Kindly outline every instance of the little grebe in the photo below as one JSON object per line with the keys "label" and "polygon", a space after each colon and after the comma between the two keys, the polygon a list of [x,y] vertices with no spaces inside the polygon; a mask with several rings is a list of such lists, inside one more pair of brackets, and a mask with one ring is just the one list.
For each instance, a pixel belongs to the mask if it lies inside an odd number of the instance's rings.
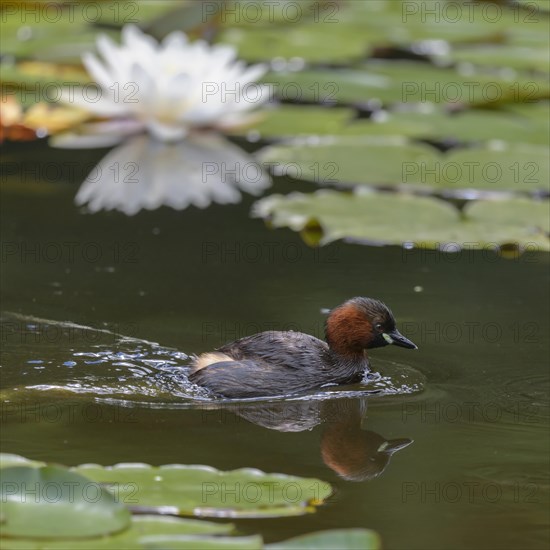
{"label": "little grebe", "polygon": [[370,365],[365,350],[393,344],[404,348],[417,349],[416,345],[398,332],[392,312],[379,300],[356,296],[330,311],[325,326],[326,342],[304,333],[289,331],[269,331],[242,338],[209,353],[205,353],[195,358],[189,378],[191,382],[205,387],[217,395],[232,398],[244,398],[292,394],[309,390],[330,384],[348,384],[360,382]]}

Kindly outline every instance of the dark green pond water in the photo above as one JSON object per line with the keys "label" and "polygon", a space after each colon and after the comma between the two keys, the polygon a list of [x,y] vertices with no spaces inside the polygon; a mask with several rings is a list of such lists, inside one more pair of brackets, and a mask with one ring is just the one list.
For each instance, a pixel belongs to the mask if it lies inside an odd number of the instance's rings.
{"label": "dark green pond water", "polygon": [[[268,542],[325,528],[368,527],[380,532],[386,549],[461,549],[548,548],[549,461],[548,304],[548,256],[532,254],[509,260],[483,251],[450,255],[339,243],[317,251],[305,246],[298,236],[287,230],[270,231],[261,220],[249,219],[250,197],[239,205],[178,212],[166,208],[129,217],[117,213],[85,214],[72,204],[79,178],[48,181],[34,172],[2,178],[2,451],[65,464],[126,462],[206,464],[222,469],[253,467],[268,471],[316,477],[331,482],[336,492],[316,513],[298,518],[236,521],[242,533],[261,533]],[[356,294],[377,297],[391,305],[401,330],[420,346],[419,352],[386,348],[371,353],[375,380],[364,386],[346,388],[329,399],[326,391],[311,399],[217,407],[194,399],[185,381],[185,355],[209,350],[225,342],[261,330],[291,328],[321,336],[324,318],[321,312]],[[67,157],[41,146],[24,149],[29,166],[41,166]],[[377,452],[383,440],[412,439],[389,460]],[[98,160],[102,153],[71,153],[72,161]],[[273,190],[286,193],[297,185],[279,180]],[[8,162],[22,162],[23,150],[9,150]]]}

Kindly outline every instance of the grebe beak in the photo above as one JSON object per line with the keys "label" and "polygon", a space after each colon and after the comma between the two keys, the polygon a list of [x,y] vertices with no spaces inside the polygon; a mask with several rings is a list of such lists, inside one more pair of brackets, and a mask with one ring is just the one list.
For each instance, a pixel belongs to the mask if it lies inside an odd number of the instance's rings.
{"label": "grebe beak", "polygon": [[406,438],[396,439],[384,441],[378,448],[378,452],[383,452],[390,455],[398,451],[403,449],[413,443],[413,440]]}
{"label": "grebe beak", "polygon": [[405,337],[396,329],[388,333],[383,333],[383,337],[388,344],[391,344],[409,349],[418,349],[418,347],[411,341]]}

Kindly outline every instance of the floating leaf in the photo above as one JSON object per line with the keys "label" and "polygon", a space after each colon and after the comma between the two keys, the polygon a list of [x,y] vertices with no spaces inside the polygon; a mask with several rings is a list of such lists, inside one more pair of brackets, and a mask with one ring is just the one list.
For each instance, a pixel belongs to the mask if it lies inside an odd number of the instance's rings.
{"label": "floating leaf", "polygon": [[[240,543],[242,548],[248,548],[244,545],[253,537],[230,537],[226,536],[234,529],[233,525],[163,516],[140,515],[133,517],[129,528],[121,532],[98,538],[80,540],[76,539],[40,541],[29,539],[4,539],[1,546],[6,550],[96,550],[139,549],[156,548],[159,543],[163,544],[162,548],[166,549],[174,547],[170,543],[188,544],[180,548],[198,549],[207,548],[233,548]],[[262,548],[257,544],[251,548]],[[258,541],[260,537],[254,537]]]}
{"label": "floating leaf", "polygon": [[527,119],[532,123],[540,122],[540,118],[546,119],[542,123],[550,126],[550,121],[548,120],[550,117],[550,102],[546,101],[535,102],[510,105],[506,105],[506,111],[518,115]]}
{"label": "floating leaf", "polygon": [[[93,49],[99,29],[95,28],[89,24],[99,21],[104,9],[108,11],[108,5],[102,6],[98,2],[88,6],[79,4],[59,3],[42,3],[14,2],[2,11],[2,33],[0,33],[0,47],[3,54],[13,56],[17,58],[27,58],[40,60],[70,62],[79,62],[81,53]],[[103,28],[101,32],[114,36],[118,33]]]}
{"label": "floating leaf", "polygon": [[28,127],[34,129],[43,129],[49,134],[53,134],[76,126],[90,118],[90,114],[82,109],[60,105],[52,105],[41,102],[34,105],[27,110],[23,119],[23,124]]}
{"label": "floating leaf", "polygon": [[526,116],[515,116],[506,111],[487,111],[471,109],[460,113],[452,114],[434,110],[428,113],[420,112],[385,112],[382,116],[372,119],[354,122],[336,133],[347,135],[399,135],[433,140],[451,140],[461,142],[473,142],[493,140],[500,140],[510,142],[532,143],[544,145],[548,142],[548,136],[550,132],[550,116],[545,116],[545,112],[541,110],[535,110],[533,105],[532,109],[539,114],[536,119],[531,120]]}
{"label": "floating leaf", "polygon": [[6,98],[15,97],[23,106],[32,106],[38,103],[52,103],[60,100],[64,90],[71,89],[78,85],[89,83],[89,77],[85,71],[76,66],[70,66],[34,61],[28,61],[15,64],[2,62],[0,68],[2,76],[1,91],[3,96],[2,101]]}
{"label": "floating leaf", "polygon": [[313,141],[306,139],[296,139],[263,148],[257,155],[260,161],[271,168],[274,173],[312,182],[322,185],[360,185],[423,189],[437,192],[453,189],[474,189],[482,191],[529,191],[547,189],[550,178],[546,147],[526,144],[509,144],[498,142],[479,148],[454,149],[443,155],[427,145],[410,143],[400,137],[346,136],[331,136]]}
{"label": "floating leaf", "polygon": [[317,532],[292,538],[288,540],[266,545],[265,550],[331,550],[335,549],[346,550],[378,550],[382,549],[380,537],[376,532],[366,529],[336,529]]}
{"label": "floating leaf", "polygon": [[[231,44],[237,47],[241,58],[251,62],[279,58],[290,59],[297,58],[310,62],[349,62],[367,57],[368,38],[360,28],[353,29],[328,22],[315,23],[292,26],[285,26],[283,33],[279,27],[261,27],[240,28],[234,27],[226,29],[218,35],[217,42]],[[330,34],[331,40],[326,39]]]}
{"label": "floating leaf", "polygon": [[284,100],[295,101],[304,101],[316,103],[337,102],[343,103],[364,102],[375,98],[379,98],[384,101],[400,101],[401,95],[400,90],[393,90],[391,78],[365,70],[339,69],[330,70],[326,69],[307,69],[302,71],[293,72],[287,71],[272,72],[264,77],[263,82],[270,85],[278,97]]}
{"label": "floating leaf", "polygon": [[154,550],[256,550],[262,550],[263,546],[263,542],[261,536],[233,537],[221,537],[211,538],[184,536],[174,535],[176,536],[156,536],[142,537],[141,542],[144,548]]}
{"label": "floating leaf", "polygon": [[206,466],[169,465],[158,467],[142,464],[120,464],[112,467],[103,467],[96,465],[81,465],[74,470],[98,482],[110,484],[116,488],[119,499],[136,509],[148,511],[154,509],[167,513],[208,517],[274,517],[304,514],[313,511],[315,507],[331,494],[330,484],[318,480],[275,474],[269,474],[253,469],[243,469],[225,472]]}
{"label": "floating leaf", "polygon": [[20,455],[8,453],[0,453],[0,468],[3,468],[15,466],[41,467],[46,463],[39,461],[34,461],[26,458]]}
{"label": "floating leaf", "polygon": [[[29,39],[22,40],[10,35],[5,41],[5,52],[20,58],[30,58],[45,61],[54,61],[66,63],[78,63],[83,53],[93,50],[98,33],[90,30],[83,26],[73,25],[70,30],[64,31],[57,27],[57,23],[38,29],[35,25],[22,27],[17,30],[17,34],[28,34]],[[104,34],[115,35],[112,31],[104,30]]]}
{"label": "floating leaf", "polygon": [[[94,465],[83,465],[69,470],[60,467],[46,466],[18,455],[0,454],[0,465],[3,469],[2,500],[4,504],[2,534],[10,537],[3,540],[4,550],[68,550],[159,549],[215,550],[219,549],[260,550],[264,548],[261,536],[229,536],[235,530],[233,525],[159,515],[140,515],[132,517],[117,529],[113,529],[110,513],[112,502],[86,496],[84,504],[78,497],[83,491],[83,483],[112,498],[106,490],[73,470],[83,470],[116,493],[116,500],[127,500],[129,495],[125,484],[149,502],[184,500],[192,506],[198,492],[202,493],[201,503],[205,504],[214,489],[223,491],[221,498],[217,498],[218,512],[210,515],[225,515],[231,509],[241,508],[240,499],[257,508],[266,507],[294,506],[302,499],[301,492],[306,490],[312,493],[315,504],[330,494],[330,486],[315,480],[275,474],[265,474],[257,470],[247,469],[223,472],[208,467],[172,465],[156,468],[143,464],[130,464],[104,468]],[[359,548],[378,550],[379,539],[375,532],[363,529],[350,529],[314,533],[267,546],[271,548],[331,548],[336,546],[345,550]],[[37,497],[46,498],[53,485],[57,488],[64,486],[71,487],[68,510],[63,499],[56,499],[50,506],[50,516],[45,516],[45,505],[37,507],[33,505]],[[13,510],[16,501],[14,489],[31,498],[21,498],[19,516],[15,517]],[[172,505],[158,507],[160,513],[175,513]],[[120,504],[115,513],[127,519],[127,510]],[[22,538],[17,535],[24,521],[28,522]],[[200,505],[193,513],[199,514],[207,510]],[[265,496],[259,496],[258,490],[266,492]],[[239,504],[235,507],[231,499]],[[90,506],[92,499],[96,504]]]}
{"label": "floating leaf", "polygon": [[548,15],[549,9],[550,11],[550,6],[547,0],[515,0],[515,2],[521,7],[526,10],[526,14],[533,16],[539,12],[541,12],[541,15]]}
{"label": "floating leaf", "polygon": [[437,164],[415,167],[411,168],[419,173],[423,182],[446,189],[452,188],[459,189],[478,189],[492,191],[506,190],[527,191],[545,190],[550,193],[550,170],[547,147],[528,144],[508,144],[499,142],[480,148],[457,149],[450,152]]}
{"label": "floating leaf", "polygon": [[539,98],[548,98],[550,91],[550,87],[547,78],[509,74],[493,74],[470,71],[462,73],[457,69],[436,67],[427,63],[400,61],[370,60],[360,68],[350,69],[307,69],[300,71],[283,71],[271,73],[264,78],[265,82],[271,84],[282,99],[297,99],[302,101],[319,102],[327,101],[345,103],[366,102],[370,100],[377,100],[385,104],[400,103],[484,104],[531,102]]}
{"label": "floating leaf", "polygon": [[301,135],[312,135],[335,134],[341,133],[343,128],[353,119],[355,113],[353,109],[339,108],[330,108],[311,106],[282,105],[276,108],[263,111],[263,120],[251,128],[241,129],[231,132],[235,134],[247,134],[251,132],[258,133],[261,138],[286,137]]}
{"label": "floating leaf", "polygon": [[157,19],[165,15],[173,12],[175,5],[173,0],[156,0],[152,2],[141,2],[138,4],[132,0],[116,0],[112,1],[104,1],[97,7],[97,17],[95,17],[93,22],[112,26],[121,27],[126,24],[137,24],[141,26],[152,23]]}
{"label": "floating leaf", "polygon": [[248,2],[234,5],[221,17],[221,21],[226,27],[218,37],[218,41],[233,44],[239,48],[241,57],[251,61],[272,59],[276,57],[290,59],[298,57],[309,62],[346,63],[365,56],[367,52],[375,47],[407,47],[420,42],[419,51],[423,52],[423,42],[431,41],[428,53],[445,53],[449,47],[445,41],[456,43],[467,43],[501,39],[504,32],[512,28],[546,31],[543,20],[530,21],[526,18],[519,17],[517,11],[504,6],[488,7],[480,2],[469,6],[437,1],[418,4],[393,0],[370,1],[364,2],[278,2],[271,7],[264,2]]}
{"label": "floating leaf", "polygon": [[215,7],[210,6],[205,10],[209,21],[217,15],[220,23],[230,28],[237,27],[243,28],[272,25],[277,26],[281,25],[298,27],[305,23],[317,22],[322,18],[326,20],[339,11],[338,7],[327,6],[317,0],[302,0],[298,3],[293,0],[278,0],[272,4],[267,4],[262,0],[247,0],[246,4],[237,5],[240,0],[230,0],[225,2],[225,6]]}
{"label": "floating leaf", "polygon": [[455,68],[438,67],[430,64],[408,61],[384,61],[372,60],[364,64],[365,69],[374,73],[383,75],[391,79],[393,91],[399,94],[397,101],[408,103],[419,102],[423,103],[466,104],[489,104],[531,102],[539,98],[547,98],[550,92],[550,84],[545,76],[519,75],[512,71],[491,71],[459,66]]}
{"label": "floating leaf", "polygon": [[139,4],[139,15],[140,25],[143,30],[159,39],[163,38],[173,31],[183,31],[199,36],[203,30],[218,24],[219,14],[222,10],[225,0],[208,0],[208,4],[188,0],[177,2],[170,0],[147,2],[147,9],[142,13],[143,2]]}
{"label": "floating leaf", "polygon": [[421,144],[412,144],[399,137],[372,138],[368,136],[360,137],[335,137],[331,136],[314,141],[297,139],[264,148],[258,152],[259,161],[271,167],[275,174],[290,176],[297,179],[315,182],[322,185],[334,185],[367,183],[373,185],[396,185],[404,182],[404,168],[409,163],[414,166],[437,161],[439,157],[432,147]]}
{"label": "floating leaf", "polygon": [[478,65],[486,65],[496,67],[507,67],[522,70],[538,70],[548,72],[550,65],[550,56],[547,48],[522,46],[501,44],[481,45],[477,44],[466,48],[454,48],[447,54],[441,57],[447,62],[466,62]]}
{"label": "floating leaf", "polygon": [[32,467],[28,466],[9,466],[2,469],[2,522],[0,526],[2,536],[33,538],[62,537],[92,537],[116,532],[128,526],[130,522],[130,515],[126,507],[105,489],[79,474],[61,467],[51,466]]}
{"label": "floating leaf", "polygon": [[[365,33],[375,32],[382,33],[385,38],[383,44],[389,43],[393,45],[404,46],[426,41],[433,41],[432,47],[443,49],[447,46],[445,41],[453,43],[468,43],[501,38],[502,33],[511,27],[523,26],[527,28],[533,27],[533,21],[518,16],[517,11],[507,6],[488,6],[483,2],[469,4],[432,0],[426,0],[421,3],[404,0],[371,0],[367,2],[345,2],[337,12],[341,24],[362,24]],[[538,19],[539,26],[544,28],[544,23]]]}
{"label": "floating leaf", "polygon": [[515,244],[520,247],[529,247],[539,250],[550,250],[549,234],[548,201],[533,201],[525,199],[512,199],[497,201],[479,201],[466,208],[465,215],[446,202],[431,198],[389,193],[345,193],[329,190],[322,190],[311,194],[293,193],[287,196],[273,195],[256,202],[253,209],[253,214],[268,220],[273,227],[288,227],[296,231],[302,230],[314,221],[322,228],[321,244],[345,238],[357,241],[379,244],[403,245],[410,243],[422,248],[438,248],[445,243],[454,243],[472,248],[480,248],[488,245]]}
{"label": "floating leaf", "polygon": [[[517,243],[527,245],[533,244],[535,248],[550,250],[550,220],[548,213],[550,204],[549,200],[533,201],[526,199],[509,199],[497,201],[473,201],[465,209],[466,221],[475,225],[474,229],[487,234],[486,240],[503,244],[512,244]],[[488,235],[494,235],[490,240]]]}

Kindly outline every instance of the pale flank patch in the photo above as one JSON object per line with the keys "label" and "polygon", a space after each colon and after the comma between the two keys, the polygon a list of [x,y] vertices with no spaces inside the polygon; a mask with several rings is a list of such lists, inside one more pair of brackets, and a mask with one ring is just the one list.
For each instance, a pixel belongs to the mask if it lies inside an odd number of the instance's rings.
{"label": "pale flank patch", "polygon": [[217,352],[209,352],[201,355],[196,359],[193,365],[193,371],[195,372],[204,368],[212,364],[224,361],[234,361],[234,359],[225,354]]}

